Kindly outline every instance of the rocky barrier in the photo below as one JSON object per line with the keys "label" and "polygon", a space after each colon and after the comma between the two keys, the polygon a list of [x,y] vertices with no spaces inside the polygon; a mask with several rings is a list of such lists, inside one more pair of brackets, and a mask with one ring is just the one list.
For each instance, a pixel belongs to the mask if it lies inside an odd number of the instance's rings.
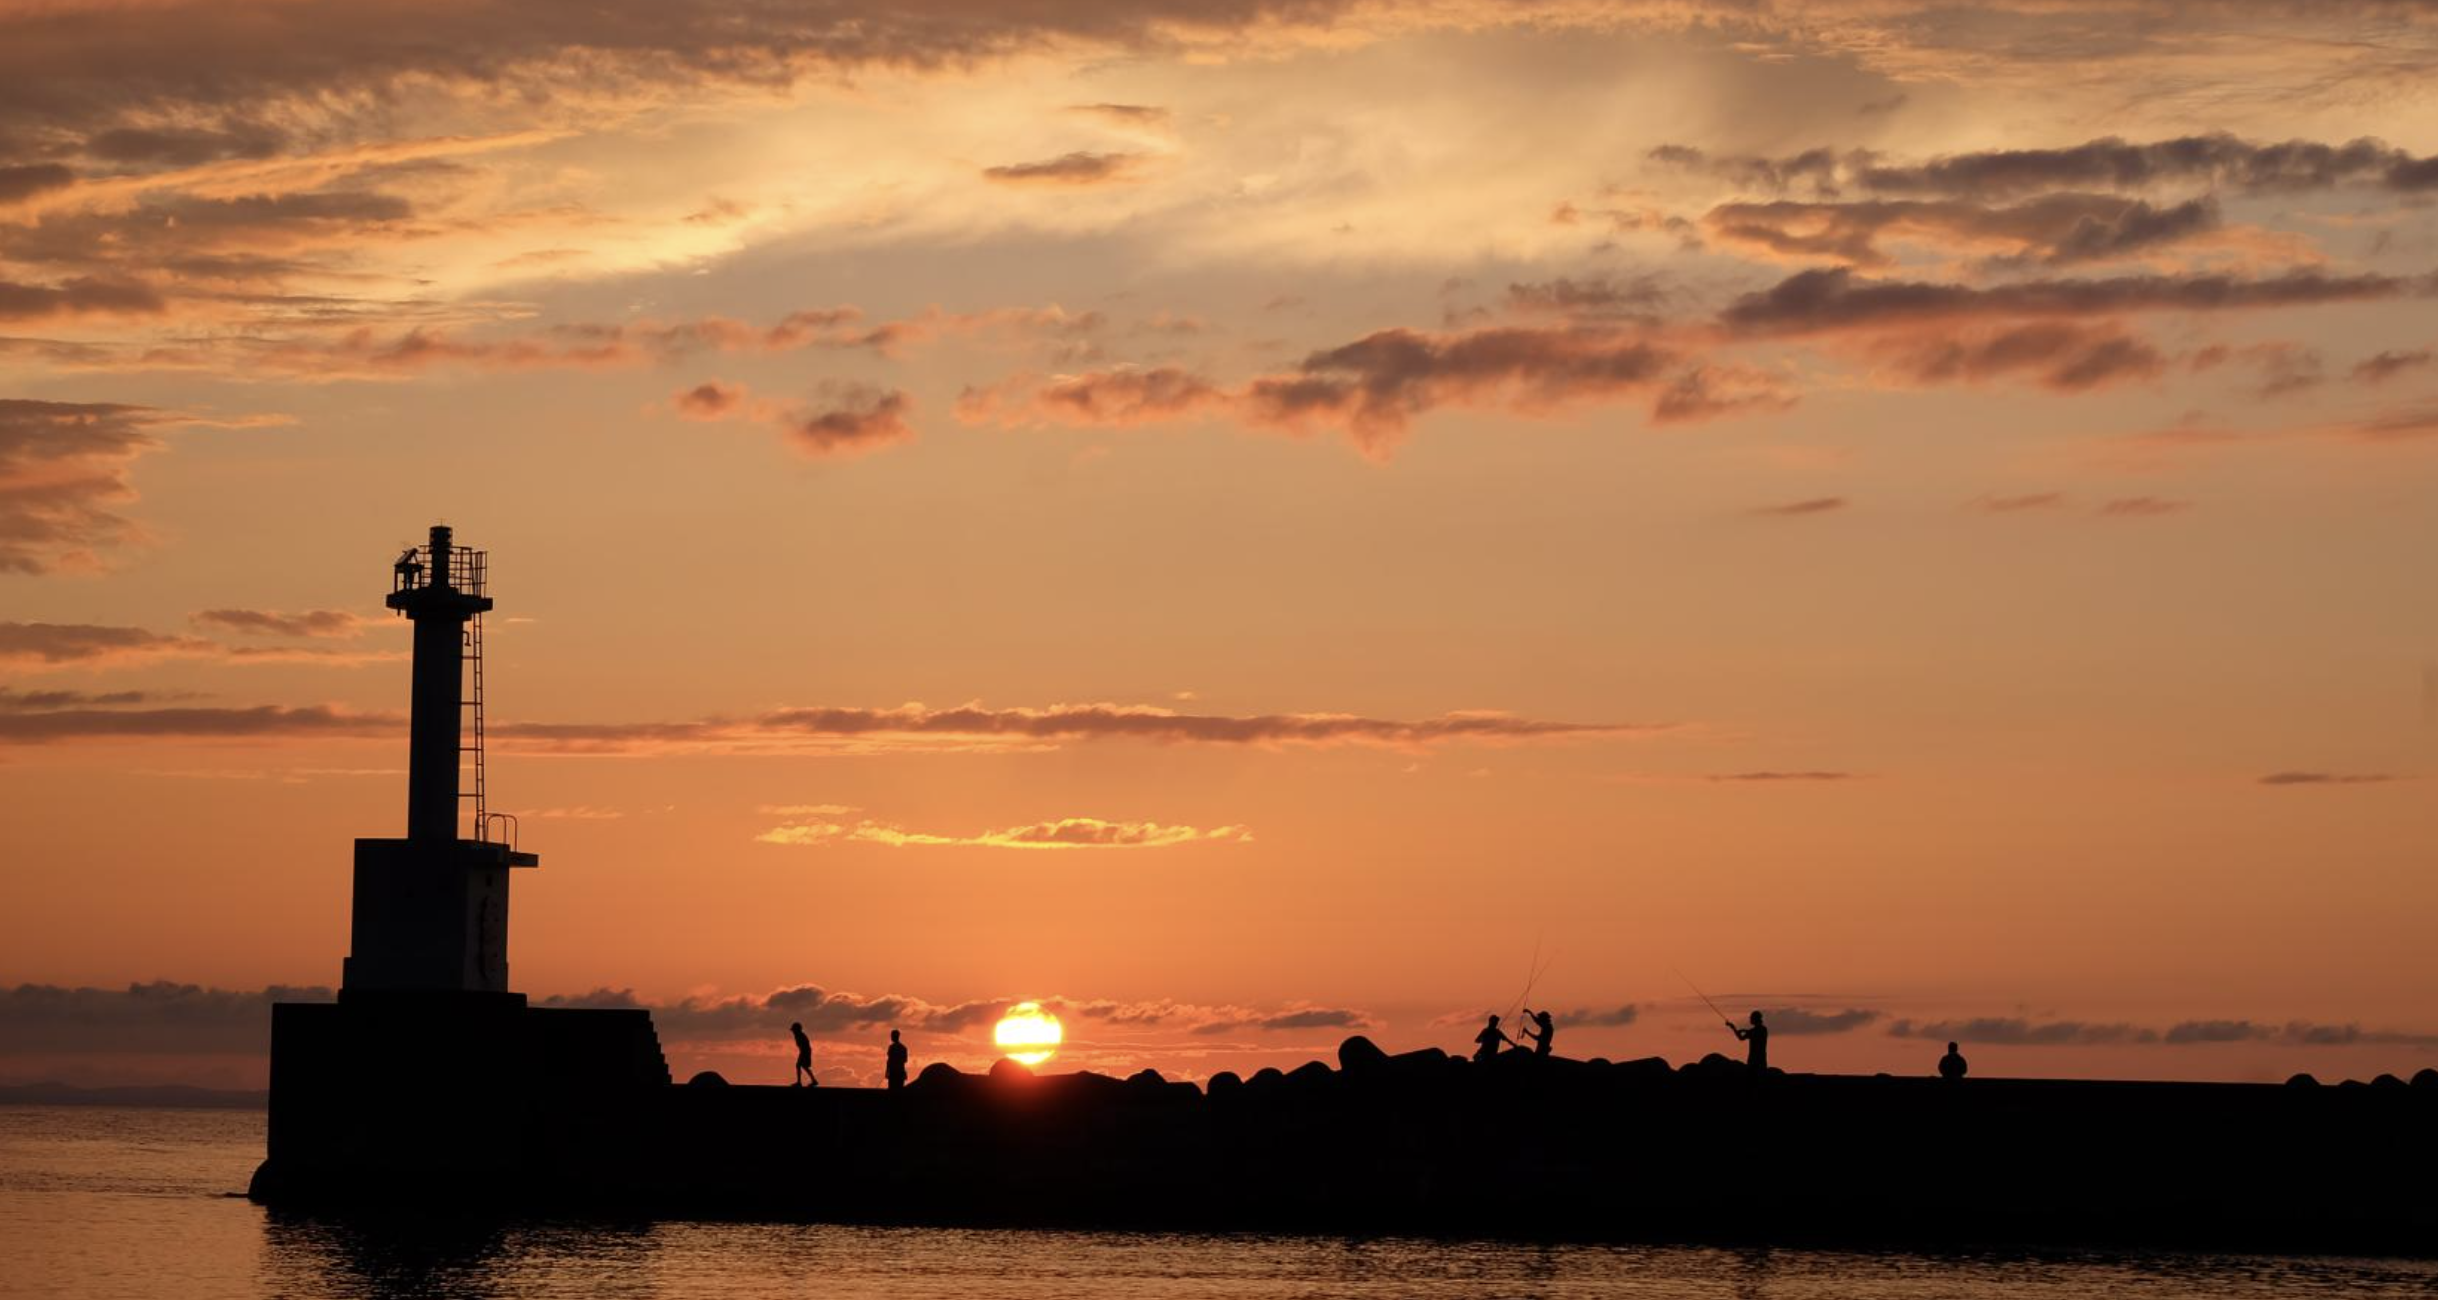
{"label": "rocky barrier", "polygon": [[[903,1090],[729,1086],[709,1075],[678,1086],[535,1084],[495,1076],[452,1096],[358,1097],[280,1135],[281,1094],[274,1078],[274,1147],[255,1183],[257,1200],[300,1207],[441,1199],[525,1210],[1120,1228],[1521,1235],[1571,1238],[1851,1244],[2106,1244],[2438,1254],[2438,1070],[2368,1083],[2270,1085],[1749,1074],[1740,1062],[1581,1061],[1514,1054],[1481,1064],[1429,1051],[1390,1056],[1358,1036],[1342,1046],[1338,1061],[1191,1083],[1079,1073],[1035,1076],[1008,1061],[981,1076],[933,1064]],[[316,1143],[308,1130],[378,1122],[363,1107],[421,1112],[415,1143]],[[486,1112],[478,1161],[446,1150],[447,1111]]]}

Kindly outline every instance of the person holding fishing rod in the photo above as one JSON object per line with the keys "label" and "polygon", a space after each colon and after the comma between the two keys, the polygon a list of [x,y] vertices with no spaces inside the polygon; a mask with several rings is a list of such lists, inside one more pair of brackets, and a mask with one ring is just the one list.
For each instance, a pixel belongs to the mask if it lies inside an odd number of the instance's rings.
{"label": "person holding fishing rod", "polygon": [[1538,1058],[1547,1058],[1553,1053],[1554,1025],[1552,1014],[1545,1010],[1536,1013],[1524,1007],[1525,1026],[1523,1032],[1531,1042],[1534,1055]]}
{"label": "person holding fishing rod", "polygon": [[1473,1058],[1476,1062],[1486,1062],[1498,1055],[1501,1043],[1513,1048],[1518,1045],[1499,1027],[1501,1017],[1494,1014],[1488,1017],[1487,1025],[1476,1037],[1477,1048]]}
{"label": "person holding fishing rod", "polygon": [[1749,1014],[1749,1028],[1739,1027],[1727,1020],[1727,1026],[1738,1039],[1748,1043],[1748,1068],[1753,1078],[1757,1080],[1766,1075],[1768,1067],[1767,1052],[1768,1031],[1762,1011],[1756,1009]]}
{"label": "person holding fishing rod", "polygon": [[1678,976],[1713,1013],[1719,1015],[1726,1027],[1740,1040],[1748,1044],[1748,1069],[1751,1077],[1756,1081],[1764,1077],[1768,1068],[1767,1051],[1768,1030],[1762,1011],[1756,1009],[1749,1014],[1749,1027],[1739,1027],[1697,986],[1679,969]]}

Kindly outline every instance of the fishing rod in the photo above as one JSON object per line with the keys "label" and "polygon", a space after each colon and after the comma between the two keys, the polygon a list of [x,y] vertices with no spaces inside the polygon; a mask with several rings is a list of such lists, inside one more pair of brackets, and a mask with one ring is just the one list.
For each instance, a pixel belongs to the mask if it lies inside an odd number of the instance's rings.
{"label": "fishing rod", "polygon": [[1541,958],[1541,942],[1537,937],[1527,978],[1521,991],[1500,1018],[1502,1022],[1512,1018],[1529,998],[1540,977],[1555,960],[1556,954],[1552,953],[1546,963]]}
{"label": "fishing rod", "polygon": [[1732,1030],[1735,1026],[1733,1020],[1729,1017],[1679,969],[1672,966],[1671,968],[1688,987]]}

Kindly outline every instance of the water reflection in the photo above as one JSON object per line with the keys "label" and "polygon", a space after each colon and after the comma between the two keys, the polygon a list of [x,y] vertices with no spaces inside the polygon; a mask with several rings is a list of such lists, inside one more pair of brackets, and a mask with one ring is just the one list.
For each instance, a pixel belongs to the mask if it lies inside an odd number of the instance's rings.
{"label": "water reflection", "polygon": [[1668,1300],[2068,1300],[2270,1300],[2341,1295],[2375,1300],[2438,1297],[2438,1261],[2084,1251],[1919,1254],[1805,1249],[1493,1242],[1399,1237],[1325,1238],[1206,1234],[1042,1232],[691,1221],[646,1223],[484,1219],[440,1214],[313,1217],[269,1213],[233,1196],[261,1156],[260,1114],[107,1111],[102,1108],[0,1108],[0,1293],[210,1300],[260,1297],[432,1297],[471,1300],[714,1295],[729,1300],[806,1296],[1117,1298],[1247,1300],[1252,1297],[1664,1297]]}
{"label": "water reflection", "polygon": [[502,1223],[435,1215],[328,1218],[268,1215],[263,1218],[259,1293],[276,1296],[491,1298],[720,1295],[725,1300],[799,1296],[813,1289],[830,1296],[1131,1297],[1377,1296],[1652,1297],[1739,1300],[1904,1300],[1945,1296],[2019,1300],[2075,1300],[2099,1294],[2149,1300],[2250,1300],[2343,1293],[2352,1296],[2438,1296],[2438,1267],[2427,1262],[2082,1253],[1891,1254],[1766,1248],[1555,1244],[1403,1238],[1325,1238],[900,1228],[730,1222]]}
{"label": "water reflection", "polygon": [[492,1300],[537,1295],[649,1296],[659,1294],[653,1283],[655,1234],[650,1225],[606,1223],[506,1223],[495,1219],[439,1214],[374,1214],[324,1217],[268,1212],[264,1216],[259,1274],[264,1293],[276,1296],[433,1297],[437,1300]]}

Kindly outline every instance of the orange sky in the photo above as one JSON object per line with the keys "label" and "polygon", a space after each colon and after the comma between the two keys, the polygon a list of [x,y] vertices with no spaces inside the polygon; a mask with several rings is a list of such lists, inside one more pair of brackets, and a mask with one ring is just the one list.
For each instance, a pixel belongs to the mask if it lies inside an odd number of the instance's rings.
{"label": "orange sky", "polygon": [[494,556],[492,795],[545,865],[517,881],[513,982],[540,996],[655,1004],[678,1067],[780,1075],[788,1019],[806,1018],[836,1081],[872,1073],[890,1024],[926,1059],[986,1064],[989,1020],[1019,998],[1065,1008],[1072,1065],[1199,1075],[1325,1055],[1356,1025],[1391,1048],[1460,1043],[1533,984],[1572,1053],[1687,1057],[1731,1047],[1676,970],[1734,1009],[1779,1008],[1787,1067],[1922,1072],[1959,1035],[1982,1072],[2221,1078],[2364,1075],[2437,1063],[2438,837],[2438,459],[2438,20],[2404,3],[1596,4],[854,4],[52,0],[0,9],[0,1078],[259,1080],[265,988],[333,985],[345,944],[349,840],[401,830],[406,636],[380,608],[390,556],[439,519]]}

